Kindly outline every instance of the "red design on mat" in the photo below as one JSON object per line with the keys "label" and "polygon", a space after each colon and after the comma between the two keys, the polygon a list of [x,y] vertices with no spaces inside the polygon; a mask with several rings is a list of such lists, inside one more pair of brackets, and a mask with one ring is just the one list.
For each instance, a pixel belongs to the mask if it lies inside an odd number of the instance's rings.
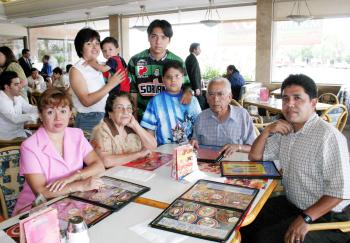
{"label": "red design on mat", "polygon": [[171,154],[166,154],[158,152],[152,152],[148,157],[135,160],[125,164],[123,166],[131,167],[145,170],[150,171],[152,171],[169,162],[173,159],[173,155]]}

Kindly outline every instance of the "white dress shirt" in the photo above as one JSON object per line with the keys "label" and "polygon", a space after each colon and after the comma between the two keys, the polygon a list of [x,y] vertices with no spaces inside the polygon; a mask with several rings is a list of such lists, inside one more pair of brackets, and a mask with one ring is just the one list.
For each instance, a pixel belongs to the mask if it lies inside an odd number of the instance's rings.
{"label": "white dress shirt", "polygon": [[4,91],[0,91],[0,139],[5,140],[10,140],[19,137],[27,137],[24,128],[24,123],[30,121],[36,121],[38,117],[38,112],[37,107],[30,105],[25,99],[20,96],[16,96],[13,101],[10,97],[8,97]]}
{"label": "white dress shirt", "polygon": [[40,93],[44,92],[47,88],[46,82],[45,82],[43,77],[40,75],[39,74],[37,79],[33,79],[33,77],[31,76],[27,77],[29,86],[33,87],[33,89],[34,89],[40,92]]}

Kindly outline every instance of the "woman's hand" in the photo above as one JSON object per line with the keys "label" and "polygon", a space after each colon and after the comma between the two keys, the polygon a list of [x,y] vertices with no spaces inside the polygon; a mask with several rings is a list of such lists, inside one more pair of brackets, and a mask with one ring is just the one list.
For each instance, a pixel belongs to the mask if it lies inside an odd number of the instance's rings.
{"label": "woman's hand", "polygon": [[103,182],[101,178],[94,177],[90,177],[82,181],[82,185],[81,191],[88,191],[97,189],[97,190],[101,187],[102,187],[104,183]]}
{"label": "woman's hand", "polygon": [[139,153],[138,151],[139,155],[139,158],[144,158],[150,155],[151,153],[151,151],[147,149],[142,149]]}
{"label": "woman's hand", "polygon": [[111,87],[114,87],[120,84],[125,78],[125,72],[121,70],[118,70],[115,74],[110,77],[109,76],[108,83],[109,84],[113,86]]}
{"label": "woman's hand", "polygon": [[139,124],[133,115],[130,113],[129,116],[130,116],[130,120],[128,124],[125,125],[127,126],[134,130],[135,132],[136,128],[140,125]]}
{"label": "woman's hand", "polygon": [[73,175],[68,177],[60,179],[50,183],[47,185],[46,186],[50,192],[56,192],[61,190],[68,184],[75,181],[75,177]]}

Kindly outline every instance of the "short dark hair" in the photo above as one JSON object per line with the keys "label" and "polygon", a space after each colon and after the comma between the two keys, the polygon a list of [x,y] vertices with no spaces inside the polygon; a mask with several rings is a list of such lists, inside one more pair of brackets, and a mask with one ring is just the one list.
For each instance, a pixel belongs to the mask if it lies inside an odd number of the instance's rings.
{"label": "short dark hair", "polygon": [[171,68],[173,68],[180,71],[183,75],[185,74],[185,70],[183,66],[179,61],[173,60],[171,61],[169,61],[165,62],[165,63],[163,67],[163,77],[167,71]]}
{"label": "short dark hair", "polygon": [[190,45],[189,52],[192,52],[200,46],[200,44],[198,43],[193,43]]}
{"label": "short dark hair", "polygon": [[5,72],[1,73],[0,78],[0,88],[1,90],[5,90],[5,85],[6,85],[10,86],[12,82],[12,81],[14,78],[18,78],[18,76],[16,72],[12,71],[3,71]]}
{"label": "short dark hair", "polygon": [[38,70],[37,68],[31,68],[30,72],[31,70],[31,73],[35,71],[39,71]]}
{"label": "short dark hair", "polygon": [[42,58],[43,63],[44,61],[45,60],[49,60],[50,59],[50,55],[45,54]]}
{"label": "short dark hair", "polygon": [[108,118],[109,116],[109,114],[108,113],[113,111],[113,106],[114,100],[115,100],[120,97],[124,97],[128,99],[130,102],[133,108],[133,99],[130,93],[124,92],[125,91],[122,91],[118,92],[110,93],[107,99],[105,107],[105,117]]}
{"label": "short dark hair", "polygon": [[1,46],[0,48],[0,52],[4,55],[6,59],[4,65],[2,66],[6,68],[9,64],[13,62],[17,62],[17,60],[14,54],[10,48],[6,46]]}
{"label": "short dark hair", "polygon": [[57,68],[54,68],[52,72],[55,73],[57,73],[61,75],[63,74],[63,70],[59,67],[55,67]]}
{"label": "short dark hair", "polygon": [[82,28],[77,34],[75,38],[74,43],[77,55],[79,56],[77,57],[82,57],[82,54],[84,43],[88,42],[91,40],[95,39],[99,41],[100,41],[100,36],[98,32],[97,31],[90,28]]}
{"label": "short dark hair", "polygon": [[41,95],[38,104],[38,110],[41,114],[46,107],[51,106],[57,107],[61,105],[64,106],[68,106],[72,111],[73,105],[73,101],[72,103],[71,95],[65,89],[61,88],[49,88]]}
{"label": "short dark hair", "polygon": [[234,72],[232,73],[239,72],[239,70],[233,65],[229,65],[227,68],[227,70],[231,70]]}
{"label": "short dark hair", "polygon": [[111,43],[112,44],[117,48],[119,48],[119,45],[117,39],[116,39],[113,37],[108,37],[104,38],[102,42],[100,44],[101,48],[103,48],[103,45],[107,43]]}
{"label": "short dark hair", "polygon": [[303,74],[291,74],[284,80],[281,86],[281,95],[283,94],[283,90],[288,87],[294,85],[301,86],[304,90],[306,94],[311,98],[309,99],[313,99],[318,97],[317,92],[317,87],[314,81],[309,77]]}
{"label": "short dark hair", "polygon": [[158,27],[161,28],[165,36],[169,38],[170,39],[172,38],[173,34],[172,26],[171,25],[168,21],[164,20],[157,19],[153,21],[152,21],[148,27],[147,30],[148,36],[150,36],[153,31],[153,29]]}
{"label": "short dark hair", "polygon": [[30,50],[26,48],[22,49],[22,55],[26,54],[26,53],[30,52]]}
{"label": "short dark hair", "polygon": [[67,64],[66,67],[66,72],[67,74],[73,65],[71,64]]}

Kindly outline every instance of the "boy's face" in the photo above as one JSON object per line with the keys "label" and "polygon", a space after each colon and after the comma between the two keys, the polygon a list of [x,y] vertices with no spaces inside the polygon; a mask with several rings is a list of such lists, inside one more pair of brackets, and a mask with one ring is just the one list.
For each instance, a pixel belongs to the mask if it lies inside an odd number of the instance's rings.
{"label": "boy's face", "polygon": [[118,49],[120,48],[116,48],[114,44],[112,43],[105,43],[102,48],[102,52],[105,59],[108,59],[114,56],[117,56],[118,54]]}
{"label": "boy's face", "polygon": [[168,71],[164,74],[163,81],[167,91],[172,94],[176,94],[180,92],[183,82],[183,74],[178,70],[174,68],[171,68],[167,70]]}
{"label": "boy's face", "polygon": [[150,43],[150,50],[152,55],[164,55],[166,51],[167,47],[170,42],[170,38],[166,36],[165,35],[163,31],[160,27],[155,27],[152,32],[149,36],[148,39]]}

